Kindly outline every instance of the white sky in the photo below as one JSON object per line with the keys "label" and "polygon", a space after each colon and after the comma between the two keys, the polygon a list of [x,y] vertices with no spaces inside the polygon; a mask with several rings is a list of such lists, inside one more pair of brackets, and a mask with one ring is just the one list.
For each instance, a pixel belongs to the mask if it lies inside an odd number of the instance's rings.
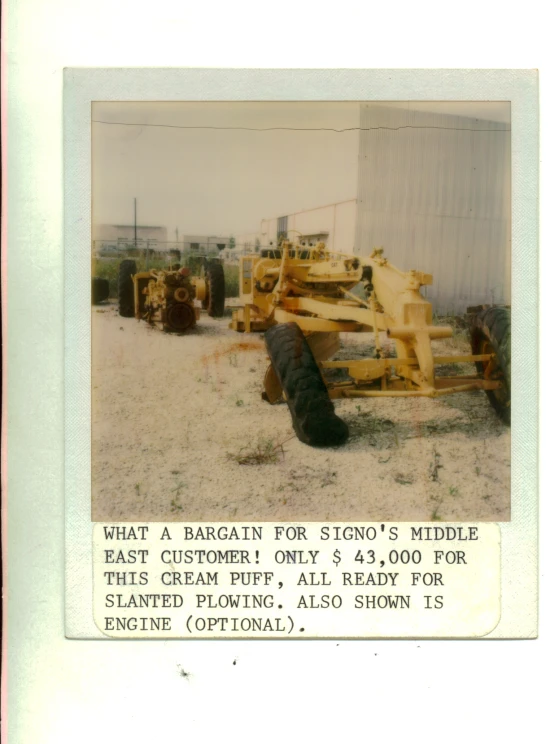
{"label": "white sky", "polygon": [[[257,131],[134,127],[93,123],[93,223],[133,223],[133,197],[138,197],[138,224],[165,225],[172,240],[176,226],[181,234],[225,234],[258,231],[261,219],[356,197],[358,132],[288,131],[261,132]],[[95,103],[92,120],[169,124],[183,126],[245,127],[358,127],[359,108],[357,103]]]}
{"label": "white sky", "polygon": [[[168,227],[168,239],[174,239],[176,226],[180,234],[224,235],[258,231],[262,218],[278,216],[356,197],[359,132],[303,131],[255,131],[208,129],[185,129],[177,127],[324,128],[342,129],[359,126],[359,103],[347,102],[242,102],[97,102],[92,107],[93,224],[133,224],[133,197],[138,199],[138,224],[159,225]],[[494,102],[400,102],[394,105],[510,122],[510,104]],[[123,123],[171,126],[128,126]]]}

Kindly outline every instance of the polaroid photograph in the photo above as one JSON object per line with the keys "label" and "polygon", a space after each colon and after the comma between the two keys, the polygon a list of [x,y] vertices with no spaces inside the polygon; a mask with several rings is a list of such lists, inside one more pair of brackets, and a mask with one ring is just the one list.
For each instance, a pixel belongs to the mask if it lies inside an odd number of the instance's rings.
{"label": "polaroid photograph", "polygon": [[510,102],[300,102],[92,103],[92,521],[152,521],[502,522],[510,520],[511,318],[511,112]]}
{"label": "polaroid photograph", "polygon": [[[536,384],[531,370],[517,363],[517,338],[536,355],[536,303],[528,298],[537,254],[536,203],[516,190],[537,160],[536,74],[506,71],[498,82],[483,72],[421,72],[413,85],[409,74],[397,72],[386,96],[381,95],[382,72],[187,71],[68,70],[65,77],[67,329],[67,637],[77,638],[453,638],[536,636],[536,569],[530,557],[536,544]],[[522,590],[510,590],[510,578],[522,574]],[[338,93],[341,78],[347,80],[346,97]]]}

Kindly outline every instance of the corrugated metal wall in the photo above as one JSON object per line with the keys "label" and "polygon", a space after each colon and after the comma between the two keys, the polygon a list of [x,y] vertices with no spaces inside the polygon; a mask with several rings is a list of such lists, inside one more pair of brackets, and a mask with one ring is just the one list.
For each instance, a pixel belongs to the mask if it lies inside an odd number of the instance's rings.
{"label": "corrugated metal wall", "polygon": [[[368,104],[361,104],[361,128],[383,127],[361,132],[360,139],[356,239],[355,248],[357,253],[368,255],[374,247],[384,246],[387,259],[403,271],[413,268],[434,274],[434,284],[425,291],[438,313],[462,313],[468,305],[491,302],[508,304],[510,300],[510,136],[509,125],[503,123]],[[387,129],[410,126],[419,128]]]}

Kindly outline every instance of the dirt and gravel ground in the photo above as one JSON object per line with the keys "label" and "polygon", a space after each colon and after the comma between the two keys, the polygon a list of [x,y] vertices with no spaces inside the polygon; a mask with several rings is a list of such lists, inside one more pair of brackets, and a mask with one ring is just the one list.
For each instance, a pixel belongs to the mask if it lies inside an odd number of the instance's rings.
{"label": "dirt and gravel ground", "polygon": [[[483,392],[457,394],[437,399],[359,399],[335,401],[336,411],[350,426],[350,440],[339,449],[314,449],[301,443],[295,436],[286,404],[271,406],[261,399],[263,376],[268,363],[263,341],[259,334],[237,334],[228,328],[229,318],[213,319],[204,314],[193,332],[180,336],[168,334],[137,321],[120,317],[114,302],[93,308],[92,516],[95,521],[477,521],[505,521],[510,519],[510,431],[498,420]],[[372,340],[369,334],[342,334],[342,360],[368,351]],[[436,353],[468,351],[454,340],[434,344]]]}

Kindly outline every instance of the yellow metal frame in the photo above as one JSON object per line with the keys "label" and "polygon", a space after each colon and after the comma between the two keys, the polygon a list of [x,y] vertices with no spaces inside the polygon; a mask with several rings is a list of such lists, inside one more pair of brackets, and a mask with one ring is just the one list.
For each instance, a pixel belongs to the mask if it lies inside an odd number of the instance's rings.
{"label": "yellow metal frame", "polygon": [[[262,331],[278,323],[296,322],[305,334],[322,370],[347,369],[350,380],[345,382],[326,382],[331,397],[425,396],[430,397],[478,389],[493,390],[501,387],[501,382],[488,378],[494,354],[463,355],[433,357],[431,340],[452,337],[452,327],[433,325],[431,303],[422,296],[419,288],[432,283],[432,275],[413,270],[403,273],[387,261],[381,249],[377,249],[367,258],[327,251],[323,243],[309,249],[283,240],[280,258],[265,258],[260,255],[242,256],[240,267],[241,307],[235,309],[230,327],[241,332]],[[326,361],[334,352],[315,343],[313,337],[340,332],[374,332],[377,357],[381,356],[381,333],[395,341],[397,357],[338,361]],[[436,378],[435,367],[442,364],[488,362],[484,377],[469,375]],[[268,371],[265,381],[266,396],[272,403],[281,393],[275,376]],[[362,300],[349,291],[361,281],[365,284],[367,300]]]}

